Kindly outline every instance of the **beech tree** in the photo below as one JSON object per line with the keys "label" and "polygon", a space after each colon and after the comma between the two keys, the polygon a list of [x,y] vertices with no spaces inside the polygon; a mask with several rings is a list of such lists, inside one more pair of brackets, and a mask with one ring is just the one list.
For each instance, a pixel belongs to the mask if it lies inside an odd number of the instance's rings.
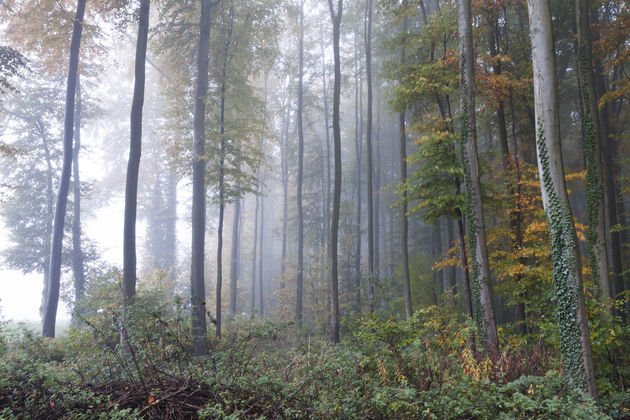
{"label": "beech tree", "polygon": [[329,7],[333,28],[334,79],[333,108],[333,132],[334,154],[334,181],[331,226],[330,245],[331,277],[330,300],[330,313],[331,339],[333,343],[338,343],[340,338],[339,333],[339,302],[338,279],[338,243],[341,189],[341,178],[342,174],[341,167],[341,144],[340,111],[341,76],[340,49],[340,32],[343,7],[343,0],[338,0],[336,13],[332,0],[328,0]]}
{"label": "beech tree", "polygon": [[536,126],[536,147],[538,159],[538,171],[541,182],[542,196],[550,236],[554,286],[556,298],[556,312],[560,341],[560,348],[564,373],[575,387],[589,393],[596,400],[598,395],[591,350],[589,330],[586,317],[580,256],[576,233],[566,187],[562,156],[559,119],[558,84],[557,79],[550,4],[544,0],[528,0],[528,9],[532,54]]}
{"label": "beech tree", "polygon": [[48,337],[54,337],[59,294],[61,271],[61,259],[65,217],[69,188],[71,171],[75,105],[75,100],[79,59],[79,52],[83,27],[82,24],[85,11],[86,0],[78,0],[76,12],[74,20],[72,37],[70,49],[70,58],[68,68],[63,141],[63,161],[62,172],[58,190],[53,223],[49,272],[49,288],[47,293],[44,318],[42,328],[42,335]]}
{"label": "beech tree", "polygon": [[141,154],[142,124],[142,114],[144,102],[145,78],[145,68],[148,34],[150,6],[150,0],[141,0],[139,8],[139,23],[136,50],[134,91],[130,119],[130,146],[126,180],[124,222],[123,255],[123,280],[124,302],[127,306],[132,303],[135,295],[136,283],[136,233],[135,228],[136,224],[137,204],[138,178]]}
{"label": "beech tree", "polygon": [[200,31],[197,58],[197,77],[194,101],[193,148],[193,162],[192,229],[191,285],[192,321],[192,332],[196,354],[204,354],[207,350],[208,345],[206,321],[205,294],[205,260],[206,189],[205,180],[206,163],[205,148],[205,109],[207,100],[211,10],[213,3],[208,0],[201,0]]}
{"label": "beech tree", "polygon": [[459,92],[461,140],[464,177],[466,226],[471,277],[472,300],[473,314],[481,340],[490,352],[494,354],[498,352],[498,339],[493,304],[492,284],[488,256],[478,159],[475,114],[475,99],[473,70],[474,66],[474,58],[472,32],[471,0],[461,0],[459,4],[458,20],[460,80]]}

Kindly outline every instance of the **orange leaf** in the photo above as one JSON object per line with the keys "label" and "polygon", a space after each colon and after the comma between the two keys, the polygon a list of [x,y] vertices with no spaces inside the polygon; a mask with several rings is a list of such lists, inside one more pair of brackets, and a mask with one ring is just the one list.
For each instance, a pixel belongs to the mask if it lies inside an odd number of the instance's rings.
{"label": "orange leaf", "polygon": [[149,405],[150,404],[153,404],[155,401],[156,400],[152,397],[151,396],[148,400]]}

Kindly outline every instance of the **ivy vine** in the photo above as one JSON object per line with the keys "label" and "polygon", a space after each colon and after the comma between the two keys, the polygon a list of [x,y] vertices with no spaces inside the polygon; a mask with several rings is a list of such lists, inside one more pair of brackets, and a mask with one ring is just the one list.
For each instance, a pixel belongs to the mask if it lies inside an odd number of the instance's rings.
{"label": "ivy vine", "polygon": [[561,357],[564,371],[574,385],[584,391],[587,390],[580,330],[577,319],[579,307],[576,249],[576,241],[573,222],[570,211],[565,203],[561,203],[554,186],[549,165],[549,158],[542,121],[539,119],[536,139],[542,176],[543,187],[548,196],[548,205],[545,210],[551,242],[551,254],[553,269],[553,280],[555,293],[556,313],[559,332]]}
{"label": "ivy vine", "polygon": [[484,320],[480,289],[481,285],[480,271],[479,264],[477,257],[477,235],[478,229],[474,203],[473,183],[471,174],[470,163],[466,151],[466,145],[469,140],[469,112],[468,95],[466,82],[463,76],[460,79],[460,94],[462,98],[462,104],[460,126],[460,143],[463,168],[464,186],[464,214],[466,222],[466,236],[468,243],[473,315],[478,332],[478,337],[481,343],[487,342],[487,337]]}

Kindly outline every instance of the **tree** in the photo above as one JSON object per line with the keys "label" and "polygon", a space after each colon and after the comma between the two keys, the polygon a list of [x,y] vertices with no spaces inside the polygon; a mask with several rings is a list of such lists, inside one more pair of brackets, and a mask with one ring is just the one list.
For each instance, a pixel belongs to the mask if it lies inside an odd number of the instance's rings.
{"label": "tree", "polygon": [[333,104],[333,131],[334,153],[334,173],[333,204],[331,221],[330,250],[331,269],[330,308],[331,339],[333,343],[339,343],[339,302],[338,279],[338,236],[340,209],[342,168],[341,159],[340,103],[341,81],[340,52],[340,30],[343,8],[343,0],[338,0],[336,14],[332,0],[328,0],[330,14],[333,26],[334,83]]}
{"label": "tree", "polygon": [[566,188],[562,156],[559,121],[558,88],[550,6],[546,0],[528,0],[528,9],[532,55],[536,125],[537,123],[536,146],[538,158],[538,170],[541,183],[543,201],[551,243],[554,285],[556,298],[556,312],[560,341],[560,349],[564,373],[570,380],[573,386],[589,393],[593,399],[597,398],[597,386],[595,380],[589,333],[585,309],[581,266],[576,234]]}
{"label": "tree", "polygon": [[72,164],[73,174],[73,214],[72,237],[73,246],[72,261],[74,276],[75,302],[75,312],[81,312],[80,303],[83,299],[85,288],[84,256],[81,241],[81,187],[79,165],[79,156],[81,145],[81,128],[82,106],[81,93],[80,74],[77,74],[77,91],[74,135],[75,141],[73,151],[73,160]]}
{"label": "tree", "polygon": [[302,316],[303,273],[303,269],[304,229],[304,221],[302,197],[304,162],[304,141],[303,118],[303,88],[304,66],[304,0],[300,0],[299,19],[298,25],[299,25],[298,45],[299,53],[297,113],[298,147],[298,162],[297,185],[297,191],[296,195],[297,203],[298,230],[297,235],[298,248],[297,257],[297,277],[296,312],[296,321],[301,324]]}
{"label": "tree", "polygon": [[577,42],[578,77],[583,111],[582,126],[585,160],[587,173],[586,178],[587,184],[586,191],[588,231],[587,240],[592,278],[595,286],[599,288],[600,299],[607,308],[611,297],[608,260],[608,248],[606,242],[605,209],[604,205],[601,136],[601,132],[598,105],[599,99],[596,94],[594,77],[589,15],[590,9],[588,0],[576,0]]}
{"label": "tree", "polygon": [[464,175],[466,229],[468,243],[474,318],[476,323],[481,340],[489,351],[494,354],[498,352],[498,338],[494,313],[491,280],[488,256],[477,152],[477,144],[475,114],[475,99],[473,69],[474,65],[471,6],[470,0],[462,0],[459,4],[458,21],[460,73],[460,117],[462,156]]}
{"label": "tree", "polygon": [[63,164],[56,204],[51,243],[51,250],[49,270],[49,287],[46,299],[45,314],[42,329],[42,335],[46,337],[54,337],[60,285],[62,244],[64,229],[64,224],[70,180],[72,160],[72,152],[75,105],[76,81],[78,69],[79,54],[86,0],[78,0],[73,26],[73,31],[70,49],[70,56],[67,79],[67,83],[63,141]]}
{"label": "tree", "polygon": [[[413,314],[413,309],[411,297],[411,289],[409,269],[408,244],[408,220],[407,215],[408,209],[407,192],[403,190],[401,200],[401,248],[403,283],[403,295],[405,306],[406,317],[409,319]],[[399,130],[398,134],[399,140],[401,183],[405,184],[407,180],[407,164],[406,141],[405,114],[404,106],[399,112]],[[403,10],[404,16],[402,22],[402,26],[401,30],[402,36],[406,38],[408,29],[408,18],[406,14],[406,10]],[[400,59],[401,65],[404,65],[406,58],[405,39],[401,45],[400,54]],[[403,9],[408,7],[407,0],[403,0]]]}
{"label": "tree", "polygon": [[367,158],[367,199],[368,235],[367,239],[368,249],[368,276],[370,296],[370,309],[373,310],[374,302],[373,292],[374,260],[374,209],[373,186],[373,169],[372,146],[372,118],[373,97],[372,74],[372,0],[366,0],[365,37],[366,61],[367,95],[367,119],[366,136]]}
{"label": "tree", "polygon": [[138,177],[141,154],[142,124],[142,114],[144,102],[145,76],[145,68],[150,8],[150,0],[141,0],[139,8],[139,22],[135,62],[135,78],[130,120],[131,125],[129,158],[127,171],[125,195],[123,252],[123,286],[125,305],[132,304],[135,294],[136,284],[136,244],[135,231],[137,208]]}
{"label": "tree", "polygon": [[206,353],[208,345],[206,322],[205,297],[205,273],[204,269],[205,247],[206,192],[205,179],[206,164],[205,147],[205,111],[208,88],[209,47],[210,35],[211,11],[213,4],[208,0],[201,0],[200,31],[197,58],[197,78],[194,101],[193,146],[193,162],[192,230],[191,286],[192,320],[192,331],[195,353],[200,354]]}

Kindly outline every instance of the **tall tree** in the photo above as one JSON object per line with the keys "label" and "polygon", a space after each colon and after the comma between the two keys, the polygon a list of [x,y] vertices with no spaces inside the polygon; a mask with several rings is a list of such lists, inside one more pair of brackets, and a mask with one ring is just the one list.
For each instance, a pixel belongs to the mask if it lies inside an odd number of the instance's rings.
{"label": "tall tree", "polygon": [[547,219],[550,238],[554,285],[556,297],[556,313],[559,331],[560,347],[564,374],[568,376],[573,386],[587,392],[596,400],[597,392],[584,299],[581,265],[576,233],[565,183],[560,134],[558,88],[550,6],[548,0],[528,0],[528,9],[532,55],[535,107],[535,116],[537,125],[536,144],[538,159],[538,170],[541,183],[543,203]]}
{"label": "tall tree", "polygon": [[[401,200],[401,247],[403,291],[405,305],[406,317],[409,318],[413,315],[413,309],[411,297],[411,288],[409,268],[408,245],[408,219],[407,215],[408,209],[407,192],[403,189]],[[405,110],[404,108],[399,111],[398,119],[399,121],[399,139],[400,161],[401,183],[404,185],[407,181],[407,164],[406,141]],[[400,54],[400,62],[403,66],[406,61],[406,50],[405,46],[408,29],[408,22],[407,9],[408,5],[407,0],[403,0],[402,4],[404,16],[403,16],[401,32],[404,39],[401,45]]]}
{"label": "tall tree", "polygon": [[492,289],[487,247],[477,152],[477,142],[475,117],[474,66],[474,57],[472,31],[471,0],[462,0],[459,2],[458,19],[460,74],[460,115],[462,154],[464,174],[466,229],[470,258],[471,286],[473,294],[473,312],[481,340],[491,353],[496,353],[498,349],[498,339],[493,304]]}
{"label": "tall tree", "polygon": [[135,74],[134,91],[130,118],[131,126],[129,159],[127,170],[125,197],[123,251],[123,282],[124,300],[126,304],[132,304],[136,289],[136,230],[137,198],[139,169],[141,154],[142,124],[142,114],[144,102],[145,78],[145,69],[150,7],[150,0],[142,0],[139,9],[139,22],[135,62]]}
{"label": "tall tree", "polygon": [[368,219],[367,223],[368,227],[367,243],[368,249],[368,281],[370,305],[371,312],[374,308],[374,293],[373,289],[375,257],[374,254],[374,209],[373,186],[373,168],[372,145],[372,121],[373,117],[372,113],[373,103],[372,68],[372,45],[372,0],[366,0],[365,34],[367,93],[367,116],[366,137],[367,159],[367,215]]}
{"label": "tall tree", "polygon": [[86,0],[78,0],[70,48],[70,56],[67,81],[63,144],[64,149],[62,171],[57,197],[51,244],[51,250],[49,270],[49,283],[42,329],[42,335],[48,337],[54,337],[60,285],[62,244],[63,238],[65,217],[71,172],[75,103],[80,44],[81,40]]}
{"label": "tall tree", "polygon": [[299,324],[302,319],[303,272],[303,262],[304,228],[303,203],[302,192],[303,188],[304,144],[303,119],[303,87],[304,65],[304,0],[300,0],[299,19],[298,25],[299,27],[298,41],[299,57],[298,82],[297,115],[298,145],[298,159],[297,190],[296,194],[297,206],[298,230],[297,235],[298,247],[297,258],[297,277],[296,312],[296,320]]}
{"label": "tall tree", "polygon": [[332,0],[328,0],[329,7],[333,28],[334,83],[333,104],[333,131],[334,153],[334,172],[333,203],[331,222],[330,247],[331,273],[330,302],[330,310],[331,339],[333,343],[338,343],[340,338],[339,333],[339,302],[338,279],[338,236],[340,209],[342,166],[341,168],[341,145],[340,112],[341,75],[340,50],[340,31],[343,8],[343,0],[338,0],[336,14]]}
{"label": "tall tree", "polygon": [[592,277],[595,285],[599,287],[600,298],[606,307],[611,296],[606,238],[605,214],[603,190],[603,178],[601,144],[601,133],[598,104],[593,70],[592,45],[589,14],[590,14],[589,0],[576,0],[575,7],[576,11],[577,31],[578,76],[583,111],[582,126],[586,167],[587,173],[586,178],[587,184],[586,197],[588,226],[587,239]]}
{"label": "tall tree", "polygon": [[193,163],[192,228],[192,241],[191,274],[192,332],[194,343],[194,349],[197,354],[204,354],[207,350],[208,345],[206,321],[205,296],[205,247],[206,201],[205,172],[206,165],[205,146],[205,120],[208,85],[209,50],[211,14],[213,3],[208,0],[201,0],[200,33],[197,56],[197,79],[194,102],[193,133]]}
{"label": "tall tree", "polygon": [[73,172],[73,215],[72,238],[73,246],[72,261],[74,278],[75,300],[75,312],[81,312],[81,301],[83,297],[85,289],[85,280],[83,251],[81,245],[81,187],[79,167],[79,156],[81,145],[81,124],[82,108],[81,93],[80,74],[77,74],[77,92],[75,112],[75,118],[73,160],[72,166]]}

